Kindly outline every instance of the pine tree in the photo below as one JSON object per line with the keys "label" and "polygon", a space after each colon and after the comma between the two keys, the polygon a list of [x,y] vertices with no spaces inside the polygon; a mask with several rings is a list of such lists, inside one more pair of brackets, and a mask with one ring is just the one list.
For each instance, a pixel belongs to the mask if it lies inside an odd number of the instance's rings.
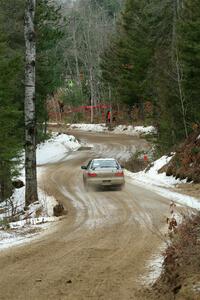
{"label": "pine tree", "polygon": [[0,201],[4,200],[10,196],[12,192],[12,184],[11,180],[16,171],[17,157],[18,152],[23,143],[23,116],[22,112],[23,106],[23,51],[24,48],[23,43],[23,1],[2,0],[0,3],[0,77]]}
{"label": "pine tree", "polygon": [[141,104],[150,96],[149,93],[146,82],[148,75],[148,67],[151,61],[152,53],[152,49],[151,42],[149,38],[149,26],[146,14],[146,9],[147,5],[146,1],[133,0],[127,0],[121,19],[119,22],[117,32],[111,43],[110,47],[104,54],[102,61],[103,77],[105,81],[109,81],[113,90],[117,93],[117,97],[123,102],[131,106],[137,103]]}
{"label": "pine tree", "polygon": [[200,102],[199,98],[200,94],[200,85],[198,84],[200,81],[200,4],[198,0],[189,0],[184,2],[183,10],[181,15],[181,19],[179,23],[179,40],[180,54],[182,63],[183,71],[183,82],[185,95],[187,103],[187,121],[190,128],[191,129],[193,123],[196,123],[200,125]]}
{"label": "pine tree", "polygon": [[117,34],[113,37],[109,47],[104,53],[102,60],[102,74],[105,82],[112,87],[113,95],[122,102],[131,105],[135,103],[142,103],[147,99],[153,102],[154,108],[154,121],[158,129],[158,140],[162,151],[166,151],[173,145],[186,137],[191,127],[192,122],[199,123],[199,87],[197,83],[199,79],[199,13],[200,5],[198,1],[162,0],[141,1],[133,0],[127,0],[125,6],[121,19],[118,24]]}
{"label": "pine tree", "polygon": [[63,30],[65,25],[65,21],[61,14],[60,8],[46,0],[38,0],[36,3],[36,23],[35,21],[36,33],[37,38],[36,41],[37,50],[36,71],[36,102],[37,120],[39,132],[38,141],[41,135],[42,125],[47,119],[47,113],[45,104],[47,99],[48,95],[51,95],[63,84],[64,80],[66,64],[64,56],[63,45],[64,34]]}
{"label": "pine tree", "polygon": [[[24,99],[24,58],[25,54],[24,39],[24,16],[25,4],[24,0],[1,0],[0,3],[0,93],[0,202],[12,194],[12,176],[16,175],[18,160],[16,159],[23,148],[24,140],[23,105]],[[44,103],[48,95],[60,85],[63,78],[64,70],[65,66],[62,59],[63,58],[62,49],[60,42],[62,39],[61,29],[64,23],[57,6],[50,5],[48,1],[44,0],[37,0],[37,40],[38,58],[36,62],[37,70],[37,85],[36,92],[38,117],[37,122],[43,122],[46,117],[45,107]]]}

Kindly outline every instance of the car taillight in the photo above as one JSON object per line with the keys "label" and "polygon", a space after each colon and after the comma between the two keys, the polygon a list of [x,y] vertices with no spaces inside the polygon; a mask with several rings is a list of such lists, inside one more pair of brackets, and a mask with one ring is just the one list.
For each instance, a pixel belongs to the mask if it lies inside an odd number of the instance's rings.
{"label": "car taillight", "polygon": [[95,173],[91,173],[89,172],[86,174],[90,177],[96,177],[98,175]]}
{"label": "car taillight", "polygon": [[120,172],[117,172],[116,171],[115,176],[119,177],[123,177],[124,175],[123,171],[118,171]]}

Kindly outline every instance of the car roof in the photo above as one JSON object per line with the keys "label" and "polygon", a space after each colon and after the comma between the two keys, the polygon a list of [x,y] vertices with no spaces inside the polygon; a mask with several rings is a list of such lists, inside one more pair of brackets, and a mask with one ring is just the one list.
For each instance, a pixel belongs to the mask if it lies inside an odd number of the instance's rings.
{"label": "car roof", "polygon": [[107,160],[116,161],[116,159],[112,158],[98,158],[91,160],[94,161],[102,161]]}

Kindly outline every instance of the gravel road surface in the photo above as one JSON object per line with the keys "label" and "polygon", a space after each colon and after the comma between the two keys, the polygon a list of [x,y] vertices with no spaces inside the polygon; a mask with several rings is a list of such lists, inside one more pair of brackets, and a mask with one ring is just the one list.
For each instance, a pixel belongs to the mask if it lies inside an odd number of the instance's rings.
{"label": "gravel road surface", "polygon": [[148,190],[133,184],[132,180],[127,177],[125,188],[121,191],[111,190],[105,190],[86,192],[83,187],[81,166],[94,157],[115,157],[119,159],[129,158],[131,152],[148,146],[144,140],[126,135],[102,134],[72,132],[75,136],[81,140],[94,145],[91,149],[87,148],[71,153],[65,161],[45,166],[45,171],[40,181],[40,186],[63,203],[69,213],[58,224],[52,232],[31,243],[0,252],[0,299],[28,300],[47,299],[56,299],[81,300],[90,299],[117,300],[140,299],[142,282],[140,282],[140,276],[145,274],[147,261],[158,248],[162,242],[159,234],[165,223],[165,216],[169,210],[169,201]]}

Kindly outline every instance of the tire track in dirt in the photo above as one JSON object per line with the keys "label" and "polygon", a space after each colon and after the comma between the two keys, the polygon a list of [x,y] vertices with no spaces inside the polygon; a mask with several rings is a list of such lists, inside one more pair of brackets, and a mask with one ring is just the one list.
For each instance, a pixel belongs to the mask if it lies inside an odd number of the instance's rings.
{"label": "tire track in dirt", "polygon": [[124,190],[120,191],[94,191],[86,193],[83,186],[80,166],[96,155],[103,156],[97,151],[104,151],[103,155],[126,157],[127,151],[145,146],[145,142],[133,137],[122,137],[111,135],[94,135],[78,132],[77,137],[95,145],[93,149],[80,151],[71,154],[67,161],[47,166],[40,183],[42,188],[62,202],[68,210],[68,215],[59,224],[55,231],[42,239],[25,246],[11,249],[0,254],[0,282],[1,294],[0,299],[40,299],[68,299],[72,300],[89,299],[103,299],[118,300],[139,299],[138,276],[145,272],[145,262],[152,254],[155,249],[161,242],[156,234],[151,233],[163,225],[163,217],[168,208],[168,201],[154,193],[132,184],[128,178]]}

